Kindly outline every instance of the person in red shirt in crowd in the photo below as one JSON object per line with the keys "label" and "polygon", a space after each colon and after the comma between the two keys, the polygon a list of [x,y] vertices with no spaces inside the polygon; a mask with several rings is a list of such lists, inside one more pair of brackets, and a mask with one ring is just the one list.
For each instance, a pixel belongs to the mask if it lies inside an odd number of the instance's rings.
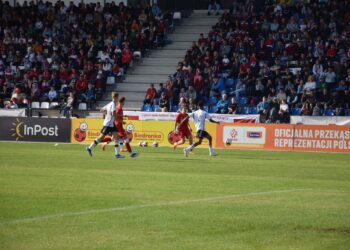
{"label": "person in red shirt in crowd", "polygon": [[42,73],[41,76],[42,80],[47,80],[48,82],[51,78],[51,74],[50,71],[46,68]]}
{"label": "person in red shirt in crowd", "polygon": [[150,83],[150,88],[148,88],[145,96],[144,104],[153,104],[154,102],[155,96],[156,98],[156,92],[157,94],[156,87],[155,89],[153,82],[151,85]]}
{"label": "person in red shirt in crowd", "polygon": [[163,20],[160,20],[156,26],[156,31],[158,39],[158,42],[159,46],[163,46],[165,45],[164,41],[166,29],[165,25]]}
{"label": "person in red shirt in crowd", "polygon": [[80,75],[79,79],[76,82],[75,87],[78,92],[83,92],[87,90],[88,88],[88,83],[86,79],[85,75]]}
{"label": "person in red shirt in crowd", "polygon": [[[119,150],[123,148],[123,142],[125,142],[125,144],[126,148],[130,155],[130,157],[134,158],[138,156],[138,153],[132,151],[130,144],[130,140],[127,134],[127,133],[123,127],[123,107],[125,103],[125,97],[121,97],[120,96],[118,105],[116,108],[116,119],[114,123],[116,128],[117,128],[117,134],[119,141],[119,146],[120,144]],[[108,136],[109,137],[106,137],[101,141],[105,143],[102,145],[102,149],[105,150],[107,145],[112,141],[112,138]],[[119,158],[124,158],[121,156],[119,156]]]}
{"label": "person in red shirt in crowd", "polygon": [[127,70],[132,60],[132,53],[128,47],[127,43],[122,51],[122,53],[121,60],[124,68],[124,72],[127,73]]}
{"label": "person in red shirt in crowd", "polygon": [[27,75],[28,79],[32,80],[32,79],[36,78],[34,79],[38,79],[39,75],[39,73],[36,67],[35,67],[27,73]]}
{"label": "person in red shirt in crowd", "polygon": [[205,38],[203,32],[202,34],[201,32],[200,37],[198,40],[198,44],[202,44],[202,43],[206,44],[207,43],[207,39]]}
{"label": "person in red shirt in crowd", "polygon": [[337,53],[337,50],[335,46],[334,45],[333,43],[328,49],[326,53],[326,56],[331,59],[335,57]]}
{"label": "person in red shirt in crowd", "polygon": [[70,72],[69,71],[66,67],[67,66],[63,65],[60,68],[59,75],[59,79],[64,83],[66,83],[70,81],[71,80],[70,76]]}
{"label": "person in red shirt in crowd", "polygon": [[174,152],[179,144],[180,145],[181,145],[185,143],[185,141],[186,137],[189,141],[189,145],[192,145],[193,143],[193,138],[191,132],[192,131],[190,126],[189,123],[189,116],[187,113],[188,109],[188,105],[184,105],[181,110],[181,112],[177,115],[175,123],[175,128],[174,132],[175,134],[180,136],[181,139],[176,142],[174,142],[173,147]]}
{"label": "person in red shirt in crowd", "polygon": [[71,71],[70,75],[70,79],[74,79],[77,80],[79,75],[79,72],[75,69],[73,68]]}

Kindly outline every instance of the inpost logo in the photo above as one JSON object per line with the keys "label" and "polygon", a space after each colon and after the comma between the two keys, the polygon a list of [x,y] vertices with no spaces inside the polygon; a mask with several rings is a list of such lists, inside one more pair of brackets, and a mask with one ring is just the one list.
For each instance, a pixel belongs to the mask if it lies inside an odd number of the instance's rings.
{"label": "inpost logo", "polygon": [[10,136],[16,137],[16,141],[17,141],[26,136],[35,136],[39,135],[46,136],[58,136],[58,126],[56,125],[52,127],[40,126],[42,125],[37,124],[30,126],[21,121],[17,118],[15,122],[11,124],[15,127],[10,130],[14,133]]}

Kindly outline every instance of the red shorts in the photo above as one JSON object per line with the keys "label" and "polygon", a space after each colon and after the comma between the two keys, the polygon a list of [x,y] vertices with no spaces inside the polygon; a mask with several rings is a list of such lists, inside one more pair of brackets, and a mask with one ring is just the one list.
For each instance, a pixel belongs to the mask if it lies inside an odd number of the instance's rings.
{"label": "red shorts", "polygon": [[122,137],[122,138],[126,136],[126,132],[124,128],[121,126],[117,126],[117,131],[118,137]]}
{"label": "red shorts", "polygon": [[188,140],[191,135],[191,132],[187,129],[185,130],[180,130],[178,131],[181,138],[185,139],[186,137]]}

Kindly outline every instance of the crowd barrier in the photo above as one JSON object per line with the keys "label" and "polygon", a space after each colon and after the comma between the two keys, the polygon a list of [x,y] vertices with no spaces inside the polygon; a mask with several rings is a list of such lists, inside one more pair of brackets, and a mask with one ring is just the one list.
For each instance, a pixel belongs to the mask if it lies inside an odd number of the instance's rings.
{"label": "crowd barrier", "polygon": [[[335,152],[350,153],[350,126],[326,125],[306,125],[284,124],[260,124],[223,122],[217,125],[209,122],[206,125],[206,130],[214,137],[213,146],[217,148],[232,149],[251,149],[274,150]],[[64,142],[76,144],[89,144],[98,136],[102,127],[103,119],[70,119],[48,118],[24,118],[2,117],[0,120],[0,140],[9,141],[59,142]],[[132,117],[128,117],[131,119],[125,119],[125,128],[133,146],[137,145],[141,142],[147,142],[150,146],[153,142],[157,142],[161,146],[171,146],[171,141],[168,140],[168,134],[174,130],[174,121],[164,120],[143,120]],[[202,147],[207,147],[207,140],[204,140]],[[195,130],[194,124],[190,122],[192,129]],[[192,134],[196,140],[194,130]]]}

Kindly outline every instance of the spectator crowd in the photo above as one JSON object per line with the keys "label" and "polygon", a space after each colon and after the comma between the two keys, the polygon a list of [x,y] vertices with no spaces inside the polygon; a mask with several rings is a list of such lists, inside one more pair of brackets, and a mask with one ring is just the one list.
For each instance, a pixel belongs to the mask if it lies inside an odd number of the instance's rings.
{"label": "spectator crowd", "polygon": [[179,63],[176,73],[170,76],[166,83],[153,91],[152,99],[146,96],[144,106],[154,104],[156,110],[169,111],[176,111],[186,103],[195,109],[197,101],[205,101],[207,111],[231,114],[260,114],[261,122],[288,122],[290,114],[315,116],[326,115],[350,115],[350,0],[276,0],[278,1],[266,0],[264,6],[258,6],[264,10],[259,12],[253,0],[233,1],[230,10],[222,10],[220,20],[207,35],[201,33],[198,39],[187,52],[183,61]]}
{"label": "spectator crowd", "polygon": [[106,89],[106,82],[109,77],[121,77],[126,74],[136,52],[143,55],[154,46],[163,46],[165,29],[171,25],[172,19],[171,13],[162,13],[157,4],[144,6],[125,6],[122,1],[118,6],[113,1],[102,6],[99,2],[86,4],[77,1],[71,2],[67,6],[63,1],[51,2],[35,1],[25,2],[21,5],[11,6],[8,1],[0,0],[0,108],[6,108],[29,107],[31,102],[46,101],[72,105],[72,97],[75,105],[80,102],[86,102],[91,109],[97,99],[101,98]]}

